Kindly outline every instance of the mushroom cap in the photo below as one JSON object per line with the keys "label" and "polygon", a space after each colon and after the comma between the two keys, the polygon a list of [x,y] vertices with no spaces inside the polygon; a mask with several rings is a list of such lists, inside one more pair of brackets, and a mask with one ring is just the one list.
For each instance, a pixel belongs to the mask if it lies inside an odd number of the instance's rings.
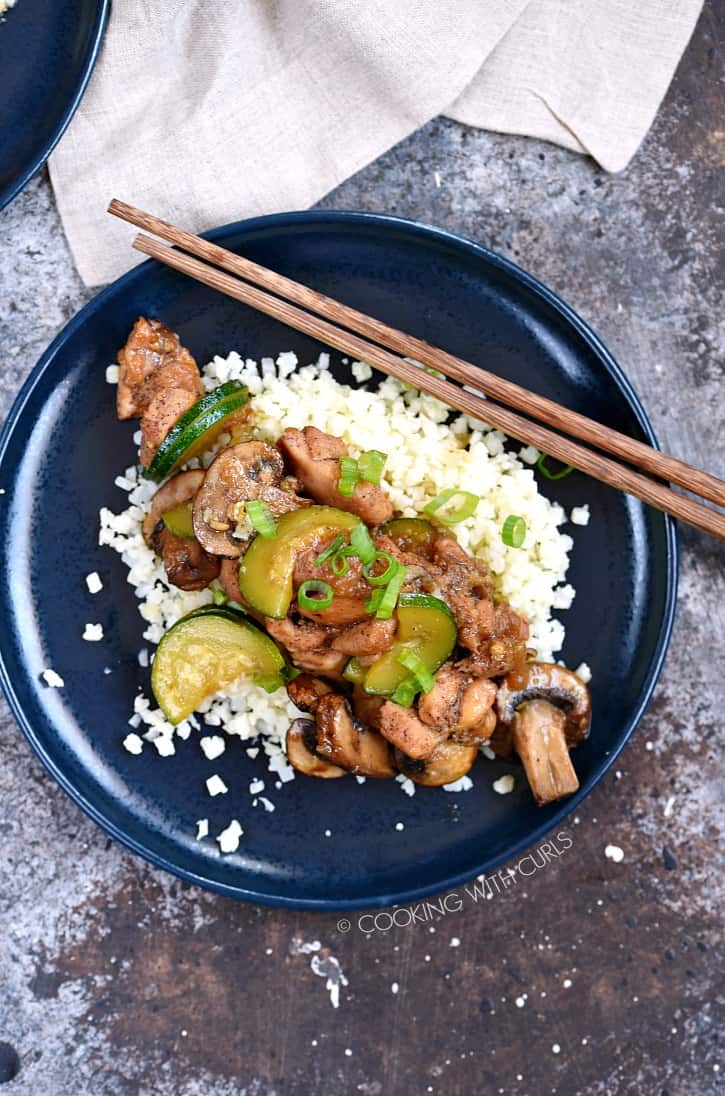
{"label": "mushroom cap", "polygon": [[478,746],[462,744],[447,740],[439,745],[428,759],[413,759],[399,749],[395,749],[395,761],[398,768],[416,783],[424,786],[437,787],[457,781],[469,772],[478,755]]}
{"label": "mushroom cap", "polygon": [[498,690],[496,702],[500,721],[507,724],[513,720],[518,707],[528,701],[542,699],[564,710],[566,717],[565,728],[567,743],[570,747],[587,737],[591,715],[591,700],[588,688],[572,671],[555,663],[532,663],[508,673]]}
{"label": "mushroom cap", "polygon": [[328,779],[337,778],[347,775],[344,769],[326,762],[314,752],[315,740],[315,725],[313,720],[300,718],[293,721],[288,730],[286,740],[286,752],[289,763],[299,772],[305,775]]}
{"label": "mushroom cap", "polygon": [[390,748],[388,744],[381,735],[353,717],[350,707],[345,697],[333,692],[319,698],[316,713],[316,752],[330,762],[359,775],[377,778],[387,778],[395,775]]}
{"label": "mushroom cap", "polygon": [[192,470],[178,473],[166,482],[155,494],[152,499],[150,508],[144,519],[143,526],[143,534],[145,542],[150,546],[155,529],[160,519],[165,512],[180,506],[194,498],[204,479],[204,472],[200,470]]}

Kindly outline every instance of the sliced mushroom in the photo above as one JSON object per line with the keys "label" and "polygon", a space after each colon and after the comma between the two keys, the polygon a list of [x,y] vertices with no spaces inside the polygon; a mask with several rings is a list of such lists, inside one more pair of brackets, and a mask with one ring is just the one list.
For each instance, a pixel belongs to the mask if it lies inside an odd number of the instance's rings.
{"label": "sliced mushroom", "polygon": [[143,535],[147,545],[152,546],[152,539],[157,526],[164,513],[193,500],[204,479],[204,472],[200,470],[194,470],[179,473],[167,481],[156,493],[153,497],[149,511],[144,518],[143,527]]}
{"label": "sliced mushroom", "polygon": [[316,752],[326,760],[356,774],[376,778],[387,778],[395,775],[389,746],[381,735],[353,717],[347,700],[339,694],[331,693],[320,698],[316,713]]}
{"label": "sliced mushroom", "polygon": [[571,670],[554,663],[532,663],[508,674],[497,692],[497,706],[500,720],[507,724],[513,720],[516,709],[523,703],[536,699],[543,699],[558,707],[563,708],[566,714],[565,727],[566,739],[569,746],[573,746],[587,736],[591,717],[591,700],[588,688]]}
{"label": "sliced mushroom", "polygon": [[535,699],[526,703],[516,711],[513,721],[513,746],[524,767],[528,781],[537,804],[543,805],[575,792],[580,785],[571,761],[565,731],[566,716],[562,710],[545,700]]}
{"label": "sliced mushroom", "polygon": [[315,714],[320,698],[333,691],[331,686],[322,680],[307,674],[302,674],[288,683],[287,690],[289,697],[298,708],[309,713]]}
{"label": "sliced mushroom", "polygon": [[453,783],[467,774],[473,765],[478,754],[477,746],[460,744],[444,740],[427,759],[414,759],[397,748],[395,752],[395,760],[399,770],[412,779],[415,783],[431,787],[435,787]]}
{"label": "sliced mushroom", "polygon": [[299,772],[305,775],[328,779],[338,778],[347,775],[346,770],[323,760],[315,752],[316,734],[314,720],[300,718],[293,721],[288,730],[286,738],[286,752],[289,763]]}
{"label": "sliced mushroom", "polygon": [[414,759],[424,759],[429,757],[439,745],[447,739],[448,735],[447,729],[434,728],[422,722],[413,708],[406,708],[388,700],[381,706],[379,718],[380,732],[390,743]]}
{"label": "sliced mushroom", "polygon": [[341,439],[325,434],[314,427],[307,427],[303,430],[289,428],[285,430],[278,443],[295,476],[299,478],[306,489],[317,502],[332,506],[359,515],[368,525],[382,524],[393,516],[393,507],[379,486],[362,481],[357,484],[351,497],[342,496],[338,490],[340,475],[340,457],[347,454],[347,448]]}
{"label": "sliced mushroom", "polygon": [[205,589],[219,575],[219,558],[208,555],[195,539],[177,536],[162,526],[154,540],[158,552],[162,557],[168,580],[171,584],[183,590],[194,591]]}
{"label": "sliced mushroom", "polygon": [[252,499],[264,501],[275,516],[310,503],[279,487],[284,471],[282,457],[276,447],[260,441],[245,441],[222,451],[207,469],[203,483],[194,502],[193,520],[196,537],[210,554],[231,558],[238,558],[254,531],[245,514],[244,504]]}

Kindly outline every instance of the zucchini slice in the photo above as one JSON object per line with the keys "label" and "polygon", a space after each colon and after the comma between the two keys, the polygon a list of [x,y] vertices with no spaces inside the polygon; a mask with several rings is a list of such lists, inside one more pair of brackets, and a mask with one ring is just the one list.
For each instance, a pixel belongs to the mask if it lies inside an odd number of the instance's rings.
{"label": "zucchini slice", "polygon": [[210,606],[206,609],[188,614],[169,629],[159,643],[152,666],[151,685],[157,703],[169,721],[175,724],[190,716],[206,698],[231,684],[243,674],[251,678],[279,676],[285,664],[282,654],[272,639],[242,616]]}
{"label": "zucchini slice", "polygon": [[277,523],[277,530],[274,537],[267,539],[257,536],[252,542],[241,560],[239,574],[239,588],[245,600],[253,609],[267,617],[279,619],[286,617],[293,595],[293,577],[296,555],[300,552],[331,535],[352,531],[360,522],[359,516],[327,506],[311,506],[282,514]]}
{"label": "zucchini slice", "polygon": [[201,398],[175,423],[162,442],[144,474],[146,478],[159,482],[167,477],[182,465],[210,447],[216,438],[228,428],[233,417],[249,400],[248,390],[237,381],[228,381]]}
{"label": "zucchini slice", "polygon": [[193,527],[191,502],[189,501],[164,512],[162,516],[164,524],[169,531],[176,536],[186,539],[195,539],[195,535]]}
{"label": "zucchini slice", "polygon": [[374,662],[365,674],[363,687],[366,692],[381,695],[391,695],[400,684],[410,676],[410,672],[397,659],[404,649],[414,652],[423,662],[430,673],[434,673],[449,658],[457,640],[457,625],[449,607],[441,600],[430,595],[403,594],[400,598],[397,611],[398,627],[393,647]]}
{"label": "zucchini slice", "polygon": [[395,518],[380,526],[379,532],[388,537],[403,551],[415,553],[429,559],[433,543],[441,535],[430,522],[423,518]]}

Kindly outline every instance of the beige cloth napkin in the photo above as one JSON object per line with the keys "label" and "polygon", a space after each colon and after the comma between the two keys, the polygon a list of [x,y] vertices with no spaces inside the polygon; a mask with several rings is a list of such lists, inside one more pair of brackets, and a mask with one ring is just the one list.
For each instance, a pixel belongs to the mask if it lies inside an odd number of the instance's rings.
{"label": "beige cloth napkin", "polygon": [[196,231],[244,217],[307,206],[440,112],[469,124],[506,132],[534,135],[592,155],[608,171],[624,169],[650,125],[703,5],[695,0],[114,0],[102,53],[81,106],[50,162],[50,173],[62,219],[80,275],[89,286],[105,283],[141,260],[129,247],[129,229],[104,214],[109,199],[115,196]]}

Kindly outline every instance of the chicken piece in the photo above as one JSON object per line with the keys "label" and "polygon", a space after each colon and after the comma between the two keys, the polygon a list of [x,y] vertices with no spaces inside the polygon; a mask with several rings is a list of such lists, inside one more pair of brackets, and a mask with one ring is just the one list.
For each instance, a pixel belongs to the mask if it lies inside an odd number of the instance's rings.
{"label": "chicken piece", "polygon": [[355,684],[352,695],[352,705],[356,717],[373,729],[380,730],[381,718],[380,714],[383,706],[386,702],[386,697],[367,693],[361,686]]}
{"label": "chicken piece", "polygon": [[119,419],[128,419],[142,415],[158,392],[163,390],[182,389],[192,393],[197,400],[202,394],[203,390],[197,365],[189,351],[181,345],[178,336],[158,320],[148,320],[142,317],[135,323],[124,347],[117,354],[120,370],[117,391],[117,413]]}
{"label": "chicken piece", "polygon": [[244,601],[239,586],[239,563],[237,559],[220,559],[219,582],[222,590],[230,600],[243,605]]}
{"label": "chicken piece", "polygon": [[579,782],[571,761],[565,734],[566,717],[563,711],[545,700],[539,699],[527,702],[516,712],[513,722],[513,747],[523,764],[532,793],[538,805],[543,805],[575,792],[579,787]]}
{"label": "chicken piece", "polygon": [[286,617],[283,621],[265,617],[264,624],[269,635],[286,648],[294,665],[300,669],[313,675],[318,674],[343,682],[342,671],[347,661],[347,656],[341,652],[331,650],[328,645],[335,634],[333,630],[306,620],[295,622]]}
{"label": "chicken piece", "polygon": [[[496,698],[497,688],[491,681],[484,678],[476,678],[448,662],[435,676],[435,683],[431,691],[421,696],[418,702],[418,715],[423,722],[436,728],[448,730],[449,734],[471,734],[482,726],[493,729],[489,715]],[[495,727],[495,713],[492,721]]]}
{"label": "chicken piece", "polygon": [[284,471],[281,455],[276,447],[260,441],[246,441],[223,450],[210,465],[194,503],[194,528],[197,538],[209,553],[229,558],[238,558],[255,531],[246,517],[244,504],[251,500],[263,500],[275,517],[310,503],[279,487]]}
{"label": "chicken piece", "polygon": [[473,652],[479,650],[483,637],[492,634],[494,619],[494,609],[492,599],[492,584],[484,564],[470,556],[451,537],[441,537],[433,544],[433,562],[443,597],[455,616],[458,628],[458,642]]}
{"label": "chicken piece", "polygon": [[319,699],[316,714],[316,753],[329,762],[356,774],[376,778],[388,778],[395,775],[390,748],[381,735],[353,717],[348,701],[340,694],[330,693]]}
{"label": "chicken piece", "polygon": [[359,558],[351,556],[348,560],[349,568],[345,575],[337,575],[332,571],[329,560],[318,566],[314,562],[335,537],[329,537],[316,543],[296,554],[293,578],[294,596],[303,582],[310,580],[326,581],[332,588],[334,596],[331,605],[325,609],[311,609],[299,608],[300,614],[317,623],[338,627],[354,624],[365,620],[369,615],[364,605],[371,594],[371,588],[362,575],[362,564]]}
{"label": "chicken piece", "polygon": [[449,740],[441,743],[427,759],[413,759],[397,748],[394,755],[398,768],[416,783],[424,786],[437,787],[453,783],[465,776],[473,765],[478,755],[477,746],[458,744]]}
{"label": "chicken piece", "polygon": [[397,619],[393,617],[388,620],[380,620],[373,618],[346,627],[336,636],[331,645],[333,649],[341,651],[350,656],[363,657],[377,656],[391,649],[393,645],[397,628]]}
{"label": "chicken piece", "polygon": [[139,457],[142,466],[148,468],[156,452],[170,430],[187,410],[195,404],[197,397],[193,392],[182,388],[161,388],[148,405],[141,418],[141,441]]}
{"label": "chicken piece", "polygon": [[412,708],[405,708],[388,700],[381,707],[379,717],[380,733],[394,746],[410,757],[417,760],[428,758],[439,745],[447,739],[448,731],[432,727],[422,722]]}
{"label": "chicken piece", "polygon": [[316,710],[321,697],[333,691],[331,686],[322,680],[307,674],[302,674],[287,684],[287,693],[294,704],[303,711],[314,714]]}
{"label": "chicken piece", "polygon": [[341,439],[327,435],[313,427],[307,427],[302,431],[289,427],[277,443],[293,472],[302,482],[305,488],[317,502],[359,515],[366,524],[375,525],[389,520],[393,514],[393,507],[379,486],[362,481],[358,483],[351,497],[342,496],[338,490],[340,475],[340,457],[347,454],[347,449]]}

